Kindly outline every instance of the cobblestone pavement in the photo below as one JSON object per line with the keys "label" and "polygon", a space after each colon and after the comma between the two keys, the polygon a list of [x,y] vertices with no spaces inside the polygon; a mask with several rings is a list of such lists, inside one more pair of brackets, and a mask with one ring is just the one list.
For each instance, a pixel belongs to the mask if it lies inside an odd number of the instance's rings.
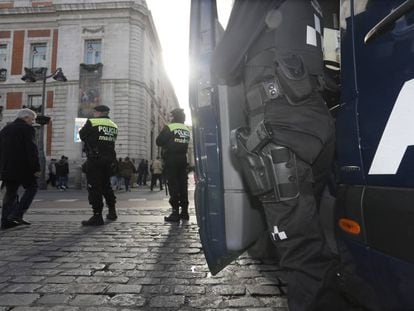
{"label": "cobblestone pavement", "polygon": [[168,213],[167,201],[165,208],[139,209],[128,208],[119,211],[119,220],[96,228],[81,227],[75,216],[84,217],[90,210],[58,210],[56,217],[65,217],[53,222],[47,215],[47,209],[29,211],[28,217],[43,218],[42,221],[34,221],[31,226],[21,226],[0,232],[0,311],[78,311],[179,310],[288,310],[285,296],[286,288],[279,279],[277,267],[274,262],[253,259],[246,254],[215,276],[210,275],[199,241],[198,230],[193,215],[188,223],[173,225],[151,220],[160,218]]}

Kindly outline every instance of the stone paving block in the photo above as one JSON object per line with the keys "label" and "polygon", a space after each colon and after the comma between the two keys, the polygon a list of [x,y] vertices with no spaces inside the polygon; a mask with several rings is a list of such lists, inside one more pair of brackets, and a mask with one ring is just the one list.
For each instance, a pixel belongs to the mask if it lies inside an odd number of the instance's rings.
{"label": "stone paving block", "polygon": [[98,276],[82,277],[84,276],[80,277],[77,277],[76,280],[77,283],[84,283],[82,284],[89,283],[103,283],[105,278],[106,277]]}
{"label": "stone paving block", "polygon": [[150,303],[150,307],[155,308],[166,308],[164,309],[173,308],[177,308],[184,304],[185,300],[185,297],[180,295],[175,295],[171,296],[160,296],[151,298]]}
{"label": "stone paving block", "polygon": [[59,268],[62,269],[73,269],[78,268],[82,265],[80,263],[76,262],[72,262],[68,263],[60,264]]}
{"label": "stone paving block", "polygon": [[153,264],[140,264],[136,266],[137,271],[138,270],[149,271],[162,271],[164,270],[164,266],[163,265]]}
{"label": "stone paving block", "polygon": [[272,306],[276,308],[288,308],[287,298],[285,297],[259,297],[259,299],[261,302],[267,306]]}
{"label": "stone paving block", "polygon": [[164,285],[159,285],[155,286],[144,286],[143,289],[143,293],[148,294],[148,293],[152,295],[154,294],[161,295],[166,295],[172,293],[172,289],[170,286]]}
{"label": "stone paving block", "polygon": [[24,262],[13,262],[8,265],[9,269],[18,269],[22,268],[31,267],[34,265],[32,262],[28,262],[22,261]]}
{"label": "stone paving block", "polygon": [[50,262],[44,262],[40,263],[37,263],[32,266],[32,268],[37,269],[52,269],[57,267],[61,264],[60,263]]}
{"label": "stone paving block", "polygon": [[42,269],[38,270],[30,270],[30,273],[26,272],[25,271],[26,276],[27,274],[31,274],[37,276],[53,276],[58,274],[62,272],[62,270],[45,269]]}
{"label": "stone paving block", "polygon": [[203,310],[207,308],[218,308],[223,301],[223,298],[219,296],[220,297],[214,296],[201,296],[199,297],[189,297],[188,299],[188,303],[190,307],[195,308],[202,308]]}
{"label": "stone paving block", "polygon": [[108,303],[109,299],[109,297],[105,295],[76,295],[69,303],[70,305],[77,306],[98,306],[103,305]]}
{"label": "stone paving block", "polygon": [[235,296],[244,295],[246,291],[246,290],[245,286],[241,285],[218,285],[220,286],[216,286],[212,287],[212,290],[213,294],[217,295],[230,296]]}
{"label": "stone paving block", "polygon": [[135,269],[136,265],[134,264],[128,264],[124,263],[122,264],[111,264],[108,268],[111,270],[131,270]]}
{"label": "stone paving block", "polygon": [[205,287],[199,286],[188,286],[178,285],[174,287],[174,294],[182,294],[188,296],[198,295],[202,295],[206,293],[206,291]]}
{"label": "stone paving block", "polygon": [[261,302],[257,299],[252,297],[240,297],[242,298],[231,299],[224,302],[224,305],[228,307],[234,307],[238,308],[245,307],[257,307],[261,306]]}
{"label": "stone paving block", "polygon": [[86,308],[85,311],[115,311],[119,310],[117,308],[107,307],[89,307],[91,308]]}
{"label": "stone paving block", "polygon": [[71,295],[57,294],[47,294],[43,296],[35,303],[40,304],[54,305],[58,305],[62,304],[63,305],[67,303],[72,297]]}
{"label": "stone paving block", "polygon": [[7,292],[10,293],[31,293],[36,292],[34,291],[43,285],[38,284],[24,283],[21,284],[13,284],[9,286],[2,289],[1,291],[5,293]]}
{"label": "stone paving block", "polygon": [[132,285],[119,284],[115,285],[110,285],[107,290],[106,292],[108,293],[112,293],[119,294],[126,293],[137,294],[141,292],[142,288],[142,286],[140,285]]}
{"label": "stone paving block", "polygon": [[0,294],[0,306],[20,306],[29,305],[36,301],[40,296],[37,294]]}
{"label": "stone paving block", "polygon": [[17,277],[11,280],[11,282],[18,283],[38,283],[46,278],[42,276],[19,276],[21,277]]}
{"label": "stone paving block", "polygon": [[[14,311],[49,311],[44,307],[18,307],[11,309]],[[1,307],[0,310],[2,310]]]}
{"label": "stone paving block", "polygon": [[68,276],[88,276],[92,275],[92,271],[90,270],[67,270],[69,271],[64,271],[59,275]]}
{"label": "stone paving block", "polygon": [[104,284],[71,284],[70,288],[65,292],[71,293],[86,294],[98,294],[103,293],[107,290],[108,284],[102,283]]}
{"label": "stone paving block", "polygon": [[121,276],[117,276],[119,277],[109,277],[105,278],[105,282],[110,283],[115,283],[124,284],[129,282],[130,278]]}
{"label": "stone paving block", "polygon": [[279,287],[275,286],[265,286],[260,285],[256,286],[247,286],[247,289],[249,293],[253,296],[276,296],[281,294]]}
{"label": "stone paving block", "polygon": [[78,311],[81,309],[78,307],[62,306],[53,306],[55,307],[48,308],[47,311]]}
{"label": "stone paving block", "polygon": [[43,293],[47,294],[54,293],[54,294],[65,293],[69,291],[73,285],[69,284],[47,284],[38,289],[37,290],[38,293]]}
{"label": "stone paving block", "polygon": [[165,285],[188,285],[190,284],[190,280],[186,279],[170,278],[164,280],[161,282]]}
{"label": "stone paving block", "polygon": [[130,306],[135,308],[144,306],[146,302],[145,298],[139,295],[133,294],[118,294],[111,298],[109,302],[112,305],[123,307],[126,306]]}
{"label": "stone paving block", "polygon": [[131,270],[133,271],[128,270],[130,271],[125,271],[124,273],[126,277],[144,277],[146,274],[146,272],[144,271]]}
{"label": "stone paving block", "polygon": [[43,282],[46,283],[57,283],[64,284],[73,282],[75,279],[75,277],[69,276],[57,276],[53,277],[46,277]]}

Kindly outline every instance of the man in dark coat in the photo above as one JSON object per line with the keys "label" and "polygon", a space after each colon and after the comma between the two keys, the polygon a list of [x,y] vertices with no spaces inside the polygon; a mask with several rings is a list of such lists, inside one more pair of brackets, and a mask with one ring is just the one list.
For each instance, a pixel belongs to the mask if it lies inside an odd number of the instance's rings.
{"label": "man in dark coat", "polygon": [[[1,224],[1,229],[8,229],[22,224],[29,225],[27,221],[23,220],[23,216],[31,204],[38,188],[37,179],[41,172],[39,161],[38,150],[35,142],[35,132],[33,125],[36,115],[32,110],[26,108],[18,111],[16,119],[11,123],[5,126],[0,132],[0,168],[1,178],[6,189],[3,201]],[[23,186],[25,190],[23,195],[19,201],[17,193],[19,186]]]}

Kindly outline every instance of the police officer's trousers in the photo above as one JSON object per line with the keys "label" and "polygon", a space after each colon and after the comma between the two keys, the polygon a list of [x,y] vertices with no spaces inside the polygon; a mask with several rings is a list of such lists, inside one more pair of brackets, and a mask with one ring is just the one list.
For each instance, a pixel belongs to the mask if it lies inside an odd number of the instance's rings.
{"label": "police officer's trousers", "polygon": [[93,211],[97,214],[101,214],[104,206],[103,201],[103,196],[109,208],[110,207],[115,207],[116,199],[111,186],[110,179],[113,169],[112,167],[113,163],[113,159],[110,157],[98,157],[94,158],[88,158],[87,163],[87,172],[86,172],[88,188],[88,198],[89,202],[92,206]]}
{"label": "police officer's trousers", "polygon": [[181,213],[188,213],[188,204],[189,206],[188,197],[188,184],[187,165],[186,161],[181,163],[167,163],[165,170],[165,176],[167,180],[170,197],[169,203],[172,207],[173,213],[177,214],[179,213],[179,209],[181,206]]}
{"label": "police officer's trousers", "polygon": [[[339,264],[327,244],[319,218],[318,203],[321,193],[315,193],[316,188],[320,191],[319,183],[323,184],[324,178],[331,171],[329,166],[332,149],[323,151],[315,163],[313,171],[311,166],[297,157],[297,169],[300,193],[297,198],[285,201],[269,203],[262,202],[271,239],[276,248],[279,258],[280,267],[284,270],[284,277],[288,284],[288,302],[290,311],[318,311],[339,310],[343,311],[350,310],[347,303],[341,293],[337,283],[337,273],[339,269]],[[312,174],[317,179],[317,185],[308,181],[313,179]]]}

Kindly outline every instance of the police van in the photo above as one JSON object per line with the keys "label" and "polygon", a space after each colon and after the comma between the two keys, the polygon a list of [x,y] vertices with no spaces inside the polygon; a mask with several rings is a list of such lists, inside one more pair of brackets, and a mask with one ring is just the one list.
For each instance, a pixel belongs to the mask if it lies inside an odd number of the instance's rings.
{"label": "police van", "polygon": [[[324,35],[326,70],[333,81],[340,85],[340,94],[326,90],[324,97],[336,119],[337,145],[333,174],[335,183],[329,193],[336,197],[335,205],[326,200],[321,213],[329,240],[333,241],[334,232],[339,233],[353,257],[358,275],[362,276],[375,290],[382,310],[414,310],[414,180],[414,45],[414,0],[319,0],[325,18]],[[216,0],[192,0],[191,11],[190,54],[191,63],[190,90],[197,181],[195,199],[197,219],[205,257],[212,273],[217,273],[267,233],[262,212],[246,190],[237,162],[231,149],[230,134],[232,130],[245,125],[245,117],[239,103],[246,101],[241,86],[224,86],[212,84],[210,73],[210,64],[212,53],[223,32],[218,17]],[[340,253],[342,249],[332,242],[332,248]]]}

